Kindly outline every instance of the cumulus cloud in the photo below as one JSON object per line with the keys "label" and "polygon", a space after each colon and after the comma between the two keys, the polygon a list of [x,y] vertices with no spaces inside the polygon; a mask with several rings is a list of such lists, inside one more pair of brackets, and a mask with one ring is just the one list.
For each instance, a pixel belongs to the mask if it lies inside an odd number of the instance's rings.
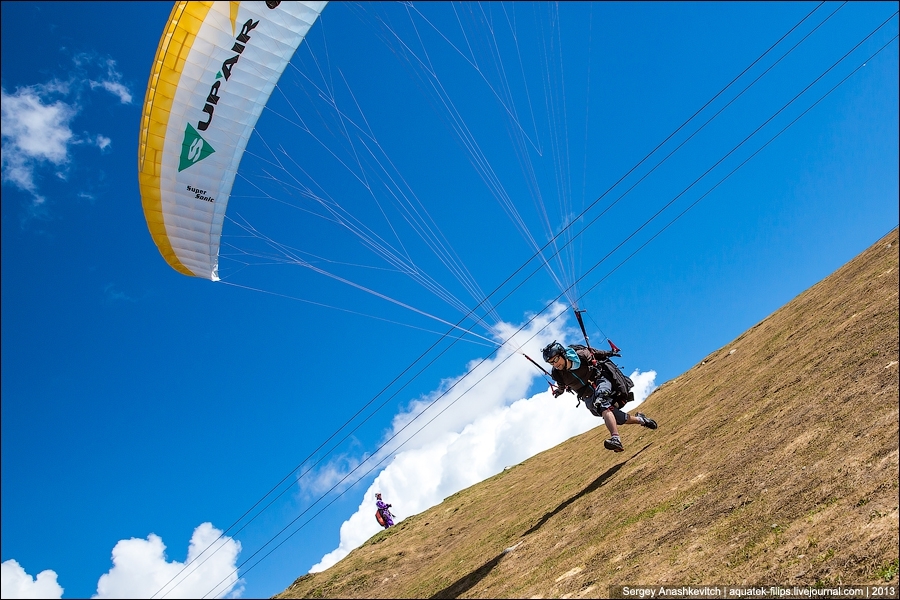
{"label": "cumulus cloud", "polygon": [[[10,184],[30,194],[35,206],[43,204],[47,198],[40,192],[37,180],[47,170],[60,179],[66,179],[71,163],[71,150],[73,146],[84,144],[98,147],[102,152],[110,147],[112,140],[105,135],[86,133],[77,136],[73,131],[72,123],[82,110],[82,96],[87,90],[102,89],[114,95],[124,104],[130,104],[133,97],[116,70],[114,61],[93,59],[86,55],[81,55],[74,60],[76,66],[68,80],[53,79],[45,83],[21,87],[10,93],[4,88],[0,89],[2,145],[2,182]],[[101,77],[94,79],[88,77],[88,72],[102,70]]]}
{"label": "cumulus cloud", "polygon": [[0,564],[0,597],[7,599],[34,599],[38,598],[51,599],[60,599],[64,590],[57,582],[57,574],[51,570],[46,570],[39,573],[36,578],[32,578],[16,560],[9,559]]}
{"label": "cumulus cloud", "polygon": [[227,536],[220,537],[222,532],[208,523],[203,523],[195,529],[190,542],[186,562],[166,561],[165,546],[159,536],[151,534],[145,539],[120,540],[112,550],[113,569],[99,578],[97,592],[92,598],[145,598],[164,595],[168,598],[235,597],[243,591],[243,586],[237,575],[236,560],[241,548],[240,543]]}
{"label": "cumulus cloud", "polygon": [[[592,415],[569,394],[554,398],[548,390],[524,398],[539,372],[525,359],[506,350],[493,358],[468,365],[467,374],[446,383],[431,396],[412,403],[408,409],[395,417],[388,437],[398,436],[370,460],[377,461],[387,456],[387,465],[364,494],[357,511],[340,527],[340,544],[309,570],[314,573],[327,569],[379,531],[374,515],[374,493],[381,492],[386,502],[392,503],[396,522],[439,503],[452,494],[492,476],[511,466],[603,423]],[[537,318],[513,337],[512,347],[520,347],[530,357],[540,357],[540,349],[552,340],[578,339],[559,322],[552,320],[563,308],[557,305],[550,314]],[[635,399],[626,409],[633,410],[653,391],[656,372],[635,372],[630,375],[635,383]],[[516,327],[506,325],[506,333],[511,334]],[[626,444],[629,432],[627,428],[623,433]]]}
{"label": "cumulus cloud", "polygon": [[[147,598],[164,596],[168,598],[237,597],[244,591],[243,580],[238,579],[236,563],[242,545],[208,523],[203,523],[195,529],[191,538],[185,563],[167,560],[165,553],[166,546],[158,535],[151,534],[145,539],[120,540],[112,550],[113,568],[98,579],[97,593],[91,598]],[[14,560],[7,560],[0,565],[2,576],[2,599],[41,598],[60,599],[64,590],[57,582],[57,574],[50,570],[43,571],[34,579]]]}

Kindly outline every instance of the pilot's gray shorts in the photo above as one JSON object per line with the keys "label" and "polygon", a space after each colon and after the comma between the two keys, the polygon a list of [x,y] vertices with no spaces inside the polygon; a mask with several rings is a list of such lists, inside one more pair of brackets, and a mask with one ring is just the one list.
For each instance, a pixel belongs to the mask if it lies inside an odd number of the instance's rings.
{"label": "pilot's gray shorts", "polygon": [[613,400],[609,397],[613,387],[610,382],[604,378],[600,378],[595,387],[595,391],[594,395],[583,399],[587,408],[594,416],[601,417],[603,412],[608,409],[612,409],[617,425],[624,425],[628,418],[628,414],[613,405]]}

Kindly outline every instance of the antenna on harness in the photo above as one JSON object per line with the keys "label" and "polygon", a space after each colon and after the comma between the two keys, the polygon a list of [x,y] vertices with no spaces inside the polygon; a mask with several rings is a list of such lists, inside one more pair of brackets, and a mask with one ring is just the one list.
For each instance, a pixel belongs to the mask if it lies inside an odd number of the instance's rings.
{"label": "antenna on harness", "polygon": [[[589,338],[586,332],[586,330],[581,314],[582,313],[587,311],[584,309],[580,310],[573,308],[573,309],[582,332],[588,349],[592,350],[589,342]],[[592,359],[595,365],[596,361]]]}
{"label": "antenna on harness", "polygon": [[[583,320],[581,314],[587,310],[583,309],[579,310],[573,308],[578,322],[582,331],[586,344],[589,350],[592,350]],[[613,356],[620,356],[620,350],[612,341],[608,339],[611,350]],[[596,366],[596,361],[594,358],[593,362]]]}

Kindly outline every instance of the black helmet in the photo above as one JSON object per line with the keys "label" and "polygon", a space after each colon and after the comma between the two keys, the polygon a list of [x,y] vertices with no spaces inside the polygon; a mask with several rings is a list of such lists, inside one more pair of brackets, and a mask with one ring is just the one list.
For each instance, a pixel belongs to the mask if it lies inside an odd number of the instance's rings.
{"label": "black helmet", "polygon": [[557,356],[565,353],[565,348],[560,344],[555,341],[545,347],[542,351],[543,359],[548,363]]}

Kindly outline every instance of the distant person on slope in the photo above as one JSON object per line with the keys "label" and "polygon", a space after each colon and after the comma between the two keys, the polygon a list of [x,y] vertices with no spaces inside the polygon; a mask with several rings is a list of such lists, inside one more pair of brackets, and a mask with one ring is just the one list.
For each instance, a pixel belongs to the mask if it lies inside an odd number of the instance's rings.
{"label": "distant person on slope", "polygon": [[657,429],[657,423],[639,411],[634,417],[622,411],[622,406],[633,396],[628,393],[633,384],[630,379],[625,376],[609,361],[609,357],[619,355],[614,352],[599,350],[579,345],[565,347],[554,341],[542,350],[544,360],[552,366],[550,375],[558,385],[552,394],[557,397],[567,391],[575,393],[579,401],[584,401],[587,408],[593,415],[603,418],[612,438],[604,441],[604,448],[620,453],[625,450],[618,432],[618,425],[629,424],[639,424],[650,429]]}
{"label": "distant person on slope", "polygon": [[393,505],[383,502],[381,493],[376,493],[376,505],[381,518],[382,519],[378,519],[380,524],[386,529],[394,525],[393,516],[389,510],[389,508]]}

